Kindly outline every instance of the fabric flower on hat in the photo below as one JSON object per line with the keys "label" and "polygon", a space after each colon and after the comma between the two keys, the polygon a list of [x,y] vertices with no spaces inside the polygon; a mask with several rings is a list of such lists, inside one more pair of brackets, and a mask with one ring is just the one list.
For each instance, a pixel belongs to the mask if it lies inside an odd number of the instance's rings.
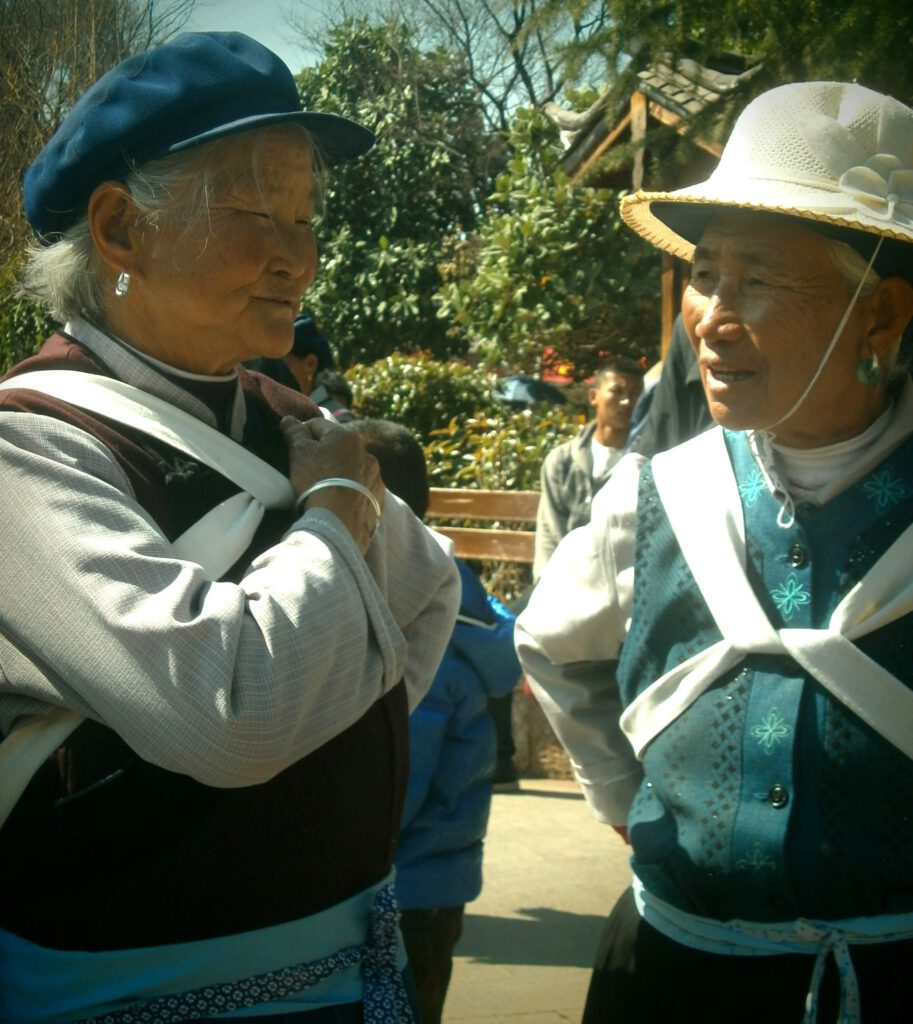
{"label": "fabric flower on hat", "polygon": [[894,220],[913,227],[913,169],[905,166],[897,156],[887,153],[878,153],[870,158],[862,165],[852,167],[842,174],[838,182],[839,188],[850,196],[857,208],[880,220]]}

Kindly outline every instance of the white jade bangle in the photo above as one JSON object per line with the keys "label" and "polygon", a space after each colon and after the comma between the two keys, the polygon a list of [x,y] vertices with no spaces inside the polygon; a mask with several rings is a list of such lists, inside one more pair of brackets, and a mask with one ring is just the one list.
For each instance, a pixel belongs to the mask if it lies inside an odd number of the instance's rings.
{"label": "white jade bangle", "polygon": [[364,495],[370,501],[379,522],[382,513],[380,504],[374,493],[366,486],[350,478],[330,477],[319,481],[298,495],[295,502],[295,513],[301,513],[308,498],[320,490],[333,487],[340,487],[352,489]]}

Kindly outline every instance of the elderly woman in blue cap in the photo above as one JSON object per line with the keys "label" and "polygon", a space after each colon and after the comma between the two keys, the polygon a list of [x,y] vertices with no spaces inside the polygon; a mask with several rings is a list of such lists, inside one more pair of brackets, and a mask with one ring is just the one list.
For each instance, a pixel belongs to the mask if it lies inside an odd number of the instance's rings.
{"label": "elderly woman in blue cap", "polygon": [[39,241],[29,258],[24,285],[63,325],[36,355],[13,369],[0,386],[0,522],[6,555],[0,602],[0,1015],[5,1022],[262,1020],[391,1021],[412,1019],[390,875],[407,775],[407,716],[434,676],[455,616],[460,588],[451,556],[383,484],[360,439],[323,418],[309,399],[239,366],[247,358],[282,356],[291,346],[294,320],[317,265],[314,232],[322,167],[366,153],[374,136],[345,118],[301,110],[293,77],[275,55],[243,34],[187,34],[118,65],[87,90],[24,177],[25,208]]}
{"label": "elderly woman in blue cap", "polygon": [[568,535],[554,555],[517,626],[520,661],[566,746],[593,811],[631,842],[634,883],[609,916],[584,1012],[586,1022],[892,1022],[908,1019],[913,999],[913,683],[913,390],[900,347],[913,310],[913,109],[857,85],[803,82],[772,89],[745,108],[709,181],[673,193],[634,193],[622,201],[622,218],[648,240],[692,264],[682,312],[716,428],[648,461],[629,454],[595,501],[591,525]]}

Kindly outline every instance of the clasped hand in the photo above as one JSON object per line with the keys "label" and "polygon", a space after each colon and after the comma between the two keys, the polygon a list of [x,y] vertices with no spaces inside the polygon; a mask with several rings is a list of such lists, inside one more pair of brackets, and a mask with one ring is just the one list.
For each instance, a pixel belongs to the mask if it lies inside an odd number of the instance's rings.
{"label": "clasped hand", "polygon": [[[289,478],[296,496],[302,494],[319,481],[332,477],[349,478],[369,488],[383,509],[385,490],[377,460],[367,452],[360,436],[326,419],[313,419],[303,422],[291,416],[285,416],[279,424],[289,446]],[[367,550],[376,529],[377,518],[372,504],[366,496],[349,487],[331,486],[316,491],[306,499],[306,508],[323,507],[331,511],[340,519],[363,553]]]}

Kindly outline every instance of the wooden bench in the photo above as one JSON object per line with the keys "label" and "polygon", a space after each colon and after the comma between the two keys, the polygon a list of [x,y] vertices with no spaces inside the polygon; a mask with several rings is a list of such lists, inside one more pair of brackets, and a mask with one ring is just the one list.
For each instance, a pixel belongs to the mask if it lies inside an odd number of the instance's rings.
{"label": "wooden bench", "polygon": [[[540,494],[536,491],[519,491],[485,490],[473,488],[431,488],[429,509],[426,518],[430,527],[454,541],[454,555],[461,558],[529,564],[534,562],[534,529],[524,528],[535,524]],[[445,525],[443,521],[488,524],[479,526]]]}

